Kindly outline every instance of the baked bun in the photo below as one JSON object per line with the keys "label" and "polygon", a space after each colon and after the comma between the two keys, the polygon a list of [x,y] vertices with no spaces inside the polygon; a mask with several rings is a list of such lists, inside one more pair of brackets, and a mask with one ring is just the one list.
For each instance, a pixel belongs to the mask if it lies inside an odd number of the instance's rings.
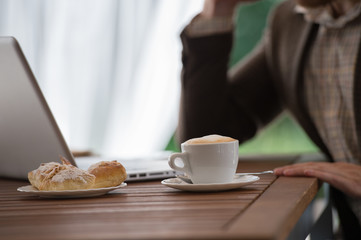
{"label": "baked bun", "polygon": [[94,188],[95,176],[70,164],[64,157],[62,160],[63,164],[53,162],[47,163],[43,163],[39,168],[28,173],[28,177],[31,184],[35,187],[40,190],[48,191],[67,190],[74,190]]}
{"label": "baked bun", "polygon": [[94,188],[103,188],[117,186],[121,184],[126,178],[127,176],[126,171],[122,164],[115,160],[113,161],[102,161],[92,165],[88,168],[88,172],[96,177],[94,185]]}

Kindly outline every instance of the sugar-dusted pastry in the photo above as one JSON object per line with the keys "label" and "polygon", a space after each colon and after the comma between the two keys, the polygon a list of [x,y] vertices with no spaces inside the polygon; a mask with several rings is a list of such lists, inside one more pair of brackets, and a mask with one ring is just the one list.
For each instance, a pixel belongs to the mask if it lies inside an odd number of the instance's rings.
{"label": "sugar-dusted pastry", "polygon": [[95,176],[70,164],[66,159],[62,158],[63,164],[53,162],[41,164],[39,168],[28,173],[28,177],[31,184],[35,187],[40,190],[50,191],[65,190],[70,190],[89,189],[94,187]]}
{"label": "sugar-dusted pastry", "polygon": [[55,168],[61,166],[61,164],[57,162],[51,162],[47,163],[42,163],[39,167],[39,168],[28,173],[28,178],[32,186],[39,188],[43,181],[54,169]]}
{"label": "sugar-dusted pastry", "polygon": [[96,176],[94,187],[97,188],[102,188],[116,186],[120,185],[126,178],[127,176],[126,171],[123,165],[115,160],[113,161],[102,161],[92,165],[88,168],[88,172]]}

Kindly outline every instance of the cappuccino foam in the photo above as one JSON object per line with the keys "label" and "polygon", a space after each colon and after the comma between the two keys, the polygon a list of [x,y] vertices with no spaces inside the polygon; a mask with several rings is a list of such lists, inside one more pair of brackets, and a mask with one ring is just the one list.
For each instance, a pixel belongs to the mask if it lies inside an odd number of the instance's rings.
{"label": "cappuccino foam", "polygon": [[203,137],[190,139],[183,143],[187,145],[198,144],[205,144],[220,143],[236,141],[236,139],[232,139],[234,138],[218,135],[214,134],[212,135],[208,135]]}

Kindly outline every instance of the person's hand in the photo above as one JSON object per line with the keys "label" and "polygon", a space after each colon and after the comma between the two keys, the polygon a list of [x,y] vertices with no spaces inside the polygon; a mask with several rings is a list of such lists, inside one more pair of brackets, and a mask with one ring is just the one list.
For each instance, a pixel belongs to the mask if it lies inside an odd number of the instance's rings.
{"label": "person's hand", "polygon": [[274,169],[274,173],[279,176],[300,176],[315,177],[325,182],[326,182],[348,195],[354,197],[361,199],[361,166],[355,164],[340,162],[335,163],[319,162],[310,162],[290,165]]}
{"label": "person's hand", "polygon": [[243,2],[250,2],[259,1],[257,0],[205,0],[202,12],[201,11],[200,15],[205,18],[210,18],[220,16],[232,16],[232,15],[237,4]]}

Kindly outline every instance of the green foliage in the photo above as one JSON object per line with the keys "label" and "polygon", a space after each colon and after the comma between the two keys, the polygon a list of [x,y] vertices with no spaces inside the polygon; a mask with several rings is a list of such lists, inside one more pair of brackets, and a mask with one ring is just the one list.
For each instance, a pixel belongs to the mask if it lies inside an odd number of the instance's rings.
{"label": "green foliage", "polygon": [[242,4],[237,10],[237,13],[235,21],[236,25],[234,36],[235,38],[232,52],[230,62],[230,66],[232,66],[241,59],[249,53],[257,44],[261,38],[263,34],[266,24],[268,15],[270,11],[280,0],[264,0],[253,3]]}
{"label": "green foliage", "polygon": [[266,128],[261,131],[252,139],[244,143],[240,147],[240,154],[261,154],[284,153],[294,153],[311,152],[315,152],[319,149],[313,144],[305,133],[299,125],[293,121],[294,120],[285,113],[273,122]]}
{"label": "green foliage", "polygon": [[168,151],[176,152],[180,152],[180,148],[178,143],[175,140],[175,136],[173,135],[166,147],[165,150]]}

